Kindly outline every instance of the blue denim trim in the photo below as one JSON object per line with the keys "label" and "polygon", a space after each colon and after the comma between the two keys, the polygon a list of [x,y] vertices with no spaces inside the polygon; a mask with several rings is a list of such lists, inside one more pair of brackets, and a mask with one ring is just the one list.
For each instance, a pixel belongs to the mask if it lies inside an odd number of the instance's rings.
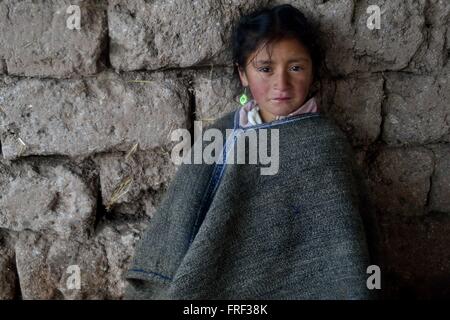
{"label": "blue denim trim", "polygon": [[141,269],[131,269],[130,271],[142,273],[155,275],[160,277],[166,280],[174,280],[170,277],[166,276],[159,273],[146,271]]}
{"label": "blue denim trim", "polygon": [[226,147],[224,151],[224,159],[223,163],[218,165],[218,170],[220,170],[220,174],[218,178],[215,180],[215,184],[212,193],[211,197],[213,197],[214,196],[219,185],[226,167],[225,165],[229,154],[234,147],[234,143],[236,142],[237,134],[238,130],[233,129],[233,131],[229,139],[230,142],[226,144]]}
{"label": "blue denim trim", "polygon": [[235,111],[234,120],[234,124],[233,128],[236,129],[240,128],[239,127],[240,112],[240,108],[239,108]]}
{"label": "blue denim trim", "polygon": [[192,228],[187,246],[188,249],[198,231],[202,222],[211,203],[216,190],[223,173],[223,171],[228,153],[227,150],[230,150],[230,145],[233,140],[235,133],[234,129],[229,138],[225,142],[222,152],[223,159],[222,164],[216,162],[204,196],[201,203],[200,208],[197,214],[197,218],[195,223]]}

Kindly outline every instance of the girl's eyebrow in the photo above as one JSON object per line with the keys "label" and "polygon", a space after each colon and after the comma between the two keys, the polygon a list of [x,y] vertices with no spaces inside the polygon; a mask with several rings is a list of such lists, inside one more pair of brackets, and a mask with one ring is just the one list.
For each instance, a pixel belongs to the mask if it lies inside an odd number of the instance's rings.
{"label": "girl's eyebrow", "polygon": [[[307,58],[301,57],[297,57],[299,58],[294,58],[287,61],[288,63],[299,62],[303,60],[304,61],[309,61],[309,59]],[[256,63],[259,64],[270,64],[274,61],[270,60],[257,60]]]}

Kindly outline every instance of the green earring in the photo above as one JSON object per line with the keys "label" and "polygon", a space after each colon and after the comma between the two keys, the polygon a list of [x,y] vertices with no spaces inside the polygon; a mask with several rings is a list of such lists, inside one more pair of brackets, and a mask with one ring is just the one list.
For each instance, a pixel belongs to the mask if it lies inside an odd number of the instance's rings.
{"label": "green earring", "polygon": [[241,105],[243,105],[247,103],[248,101],[248,96],[246,95],[247,87],[244,87],[244,93],[241,95],[239,100]]}

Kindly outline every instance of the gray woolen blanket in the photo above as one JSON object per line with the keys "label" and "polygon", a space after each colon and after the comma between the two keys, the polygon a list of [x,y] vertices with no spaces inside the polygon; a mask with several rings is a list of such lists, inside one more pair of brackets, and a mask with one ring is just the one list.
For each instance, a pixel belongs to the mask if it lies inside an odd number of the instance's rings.
{"label": "gray woolen blanket", "polygon": [[238,124],[238,112],[229,112],[207,128],[218,128],[226,135],[225,129],[235,129],[234,133],[249,133],[248,130],[279,129],[279,163],[278,174],[262,176],[259,164],[239,164],[181,164],[159,207],[137,245],[131,267],[124,273],[127,283],[125,299],[372,299],[376,295],[365,286],[368,275],[365,269],[371,264],[360,212],[356,165],[351,147],[344,134],[331,119],[320,113],[307,113],[241,130]]}

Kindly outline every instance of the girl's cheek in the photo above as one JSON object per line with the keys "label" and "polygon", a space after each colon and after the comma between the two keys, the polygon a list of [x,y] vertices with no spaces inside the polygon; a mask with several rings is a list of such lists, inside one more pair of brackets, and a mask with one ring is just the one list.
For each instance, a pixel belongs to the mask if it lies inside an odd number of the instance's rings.
{"label": "girl's cheek", "polygon": [[269,86],[265,84],[261,83],[257,83],[250,87],[252,94],[253,98],[258,102],[267,100],[266,99],[266,95],[267,95],[269,90]]}
{"label": "girl's cheek", "polygon": [[250,89],[253,97],[257,102],[266,100],[266,95],[268,95],[270,90],[270,86],[268,82],[263,79],[257,79],[257,80],[250,83]]}
{"label": "girl's cheek", "polygon": [[307,77],[301,77],[303,78],[296,79],[294,83],[295,83],[294,88],[296,88],[297,92],[303,92],[301,93],[308,91],[311,82],[309,78]]}
{"label": "girl's cheek", "polygon": [[305,80],[304,80],[300,82],[299,82],[297,86],[298,89],[303,92],[308,90],[309,86],[309,81]]}

